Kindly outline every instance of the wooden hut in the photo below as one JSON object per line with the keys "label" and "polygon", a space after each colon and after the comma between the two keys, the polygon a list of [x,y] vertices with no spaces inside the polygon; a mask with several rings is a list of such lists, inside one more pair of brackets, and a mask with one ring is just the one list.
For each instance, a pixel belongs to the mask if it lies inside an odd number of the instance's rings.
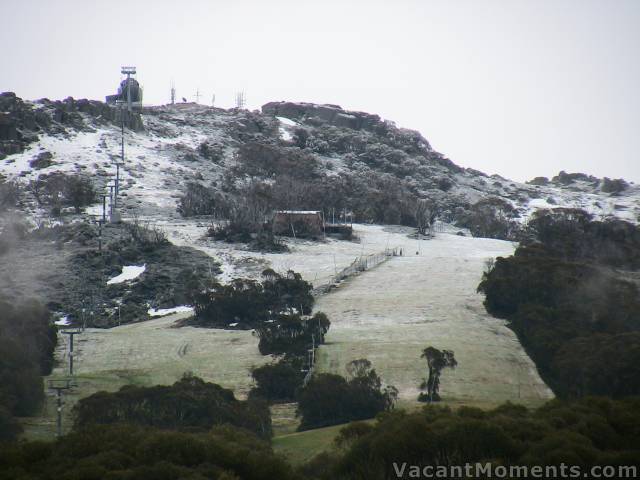
{"label": "wooden hut", "polygon": [[277,235],[281,235],[299,237],[316,237],[322,235],[324,226],[322,211],[304,211],[284,210],[275,212],[273,220],[273,233]]}

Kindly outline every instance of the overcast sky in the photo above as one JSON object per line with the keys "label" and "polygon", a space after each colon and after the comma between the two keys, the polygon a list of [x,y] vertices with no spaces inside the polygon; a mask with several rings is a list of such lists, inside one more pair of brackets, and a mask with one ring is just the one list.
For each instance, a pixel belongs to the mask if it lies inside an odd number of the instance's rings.
{"label": "overcast sky", "polygon": [[0,91],[14,91],[25,99],[68,97],[102,99],[117,89],[121,65],[137,65],[147,104],[168,103],[171,80],[175,82],[178,97],[194,101],[197,88],[201,92],[200,102],[210,104],[214,92],[217,106],[232,107],[236,91],[245,90],[248,108],[258,108],[267,101],[284,100],[339,104],[344,108],[376,113],[404,127],[419,130],[435,148],[460,165],[521,180],[556,174],[561,169],[640,181],[640,0],[398,0],[388,1],[276,0],[144,1],[0,0],[1,41]]}

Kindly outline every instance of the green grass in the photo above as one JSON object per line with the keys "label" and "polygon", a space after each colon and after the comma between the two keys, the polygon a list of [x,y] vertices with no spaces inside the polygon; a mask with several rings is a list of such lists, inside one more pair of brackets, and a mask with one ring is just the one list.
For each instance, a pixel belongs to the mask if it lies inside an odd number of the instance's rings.
{"label": "green grass", "polygon": [[[234,390],[238,397],[245,397],[252,385],[251,367],[269,361],[269,357],[260,355],[257,345],[258,341],[249,331],[202,329],[190,327],[174,328],[175,319],[184,317],[184,313],[109,329],[88,329],[76,339],[75,381],[77,386],[65,394],[65,404],[63,410],[63,431],[68,431],[72,423],[71,413],[74,404],[80,399],[99,391],[115,391],[125,385],[151,386],[160,384],[169,385],[180,379],[184,373],[190,372],[206,380]],[[45,439],[55,437],[55,398],[49,394],[40,416],[22,420],[26,439]],[[64,338],[60,338],[60,343],[56,352],[58,362],[51,376],[45,378],[45,389],[48,380],[66,378],[68,360]]]}
{"label": "green grass", "polygon": [[[272,441],[273,448],[275,452],[285,457],[288,462],[295,466],[301,465],[309,461],[322,452],[329,452],[337,450],[334,441],[339,434],[340,430],[348,424],[343,424],[299,432],[283,433],[297,427],[297,422],[288,425],[284,428],[277,428],[274,423],[275,436]],[[469,401],[450,398],[436,404],[442,406],[448,406],[455,410],[462,406],[478,407],[484,410],[496,408],[500,402]],[[397,408],[409,412],[415,412],[427,404],[416,402],[401,401],[397,404]],[[536,401],[523,402],[529,408],[537,408],[545,401],[540,399]],[[375,423],[374,418],[365,422]]]}
{"label": "green grass", "polygon": [[345,425],[344,424],[300,432],[291,433],[274,437],[273,442],[273,447],[275,452],[285,457],[292,465],[297,466],[307,462],[320,453],[324,451],[329,451],[334,448],[333,441]]}
{"label": "green grass", "polygon": [[[410,403],[417,399],[420,385],[426,374],[426,362],[421,357],[422,350],[428,346],[453,350],[458,363],[456,370],[444,370],[441,381],[441,396],[468,404],[478,403],[484,406],[494,406],[508,401],[529,405],[538,404],[554,396],[540,377],[533,363],[504,321],[488,315],[483,305],[483,297],[476,290],[486,258],[510,254],[514,247],[508,242],[441,235],[425,243],[420,254],[396,257],[364,274],[350,279],[347,285],[319,298],[314,309],[324,312],[332,321],[331,327],[317,353],[317,371],[345,375],[347,362],[361,358],[370,360],[383,381],[398,388],[400,399]],[[409,245],[405,244],[405,251],[409,252]]]}

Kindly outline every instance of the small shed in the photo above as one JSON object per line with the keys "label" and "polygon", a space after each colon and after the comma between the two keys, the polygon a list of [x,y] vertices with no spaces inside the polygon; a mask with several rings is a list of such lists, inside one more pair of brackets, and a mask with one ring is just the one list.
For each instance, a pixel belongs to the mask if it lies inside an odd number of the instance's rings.
{"label": "small shed", "polygon": [[300,237],[315,237],[323,234],[324,225],[322,211],[304,211],[284,210],[275,212],[273,220],[273,234]]}

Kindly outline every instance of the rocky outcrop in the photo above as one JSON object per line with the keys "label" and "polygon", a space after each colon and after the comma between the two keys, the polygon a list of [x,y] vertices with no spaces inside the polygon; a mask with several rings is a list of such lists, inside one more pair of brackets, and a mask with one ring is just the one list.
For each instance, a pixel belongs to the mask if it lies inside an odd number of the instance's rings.
{"label": "rocky outcrop", "polygon": [[[69,126],[77,130],[84,130],[93,126],[108,123],[113,123],[120,125],[120,116],[121,112],[119,108],[99,101],[84,99],[76,99],[69,97],[61,101],[53,101],[46,99],[38,100],[36,103],[42,106],[49,114],[52,120],[62,125]],[[129,113],[126,109],[123,111],[125,127],[135,131],[140,131],[144,130],[141,115],[135,112]]]}
{"label": "rocky outcrop", "polygon": [[310,120],[316,120],[316,125],[318,120],[323,123],[339,127],[348,128],[356,130],[364,130],[373,131],[385,125],[378,115],[370,114],[363,112],[345,111],[339,105],[325,104],[302,103],[286,102],[271,102],[262,106],[262,112],[265,114],[285,117],[301,121]]}
{"label": "rocky outcrop", "polygon": [[33,141],[37,140],[37,136],[36,132],[42,129],[46,124],[46,119],[38,112],[34,111],[33,106],[24,102],[12,92],[0,93],[0,158],[3,158],[7,155],[23,151],[26,146]]}
{"label": "rocky outcrop", "polygon": [[[92,130],[96,125],[111,123],[120,124],[119,109],[102,102],[84,99],[76,100],[71,97],[61,101],[52,101],[48,99],[41,99],[34,102],[25,102],[13,92],[0,93],[0,159],[8,155],[22,152],[31,143],[38,140],[38,135],[42,133],[53,134],[64,134],[70,130],[81,131]],[[141,114],[124,111],[124,120],[126,127],[136,131],[144,130]]]}

